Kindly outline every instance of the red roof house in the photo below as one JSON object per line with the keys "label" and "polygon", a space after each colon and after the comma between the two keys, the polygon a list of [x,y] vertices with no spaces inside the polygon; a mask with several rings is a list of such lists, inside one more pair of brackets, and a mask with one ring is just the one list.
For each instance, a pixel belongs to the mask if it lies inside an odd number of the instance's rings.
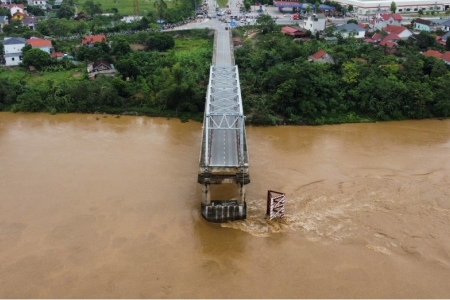
{"label": "red roof house", "polygon": [[302,37],[306,35],[306,31],[305,31],[298,29],[287,26],[281,28],[281,31],[283,34],[295,37]]}
{"label": "red roof house", "polygon": [[384,40],[379,43],[379,46],[383,47],[384,49],[385,54],[392,54],[396,52],[398,48],[399,47],[397,43],[392,41],[386,40]]}
{"label": "red roof house", "polygon": [[32,46],[32,48],[50,47],[52,47],[52,44],[50,40],[48,40],[37,38],[31,38],[26,40],[26,43]]}
{"label": "red roof house", "polygon": [[383,38],[383,41],[397,41],[401,39],[397,34],[393,33],[389,33],[388,35]]}
{"label": "red roof house", "polygon": [[393,25],[389,25],[385,27],[384,26],[383,30],[389,33],[393,33],[398,35],[401,39],[405,39],[412,35],[412,32],[407,29],[407,28],[403,26]]}
{"label": "red roof house", "polygon": [[61,52],[53,52],[52,54],[51,52],[51,57],[53,58],[57,58],[55,59],[59,60],[63,58],[63,53]]}
{"label": "red roof house", "polygon": [[104,35],[87,35],[89,36],[85,36],[82,40],[82,44],[85,45],[92,46],[96,43],[100,43],[104,41],[106,42],[106,36]]}
{"label": "red roof house", "polygon": [[380,33],[375,33],[372,37],[371,39],[376,42],[378,42],[382,40],[383,39],[383,35]]}
{"label": "red roof house", "polygon": [[434,50],[427,50],[427,51],[423,53],[423,55],[429,57],[433,57],[437,59],[441,59],[441,58],[443,54],[438,51]]}
{"label": "red roof house", "polygon": [[308,59],[313,62],[332,63],[333,65],[334,61],[333,58],[327,53],[323,50],[322,49],[309,56]]}
{"label": "red roof house", "polygon": [[369,24],[362,23],[358,23],[358,27],[359,26],[364,29],[367,29],[368,25]]}
{"label": "red roof house", "polygon": [[386,21],[388,21],[391,17],[395,20],[398,21],[402,21],[402,17],[401,14],[393,13],[395,14],[383,13],[380,17],[384,19]]}

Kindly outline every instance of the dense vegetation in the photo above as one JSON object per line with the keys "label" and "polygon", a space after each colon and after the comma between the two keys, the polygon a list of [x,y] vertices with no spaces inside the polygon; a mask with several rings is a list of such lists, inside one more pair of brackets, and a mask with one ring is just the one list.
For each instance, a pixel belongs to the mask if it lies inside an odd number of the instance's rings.
{"label": "dense vegetation", "polygon": [[[209,68],[212,57],[212,33],[208,30],[201,30],[193,32],[185,31],[172,34],[176,35],[175,44],[172,35],[157,33],[143,33],[127,36],[131,40],[135,39],[147,43],[149,51],[132,51],[128,41],[125,37],[117,37],[110,46],[105,43],[96,43],[93,48],[79,47],[75,55],[79,60],[90,61],[100,59],[113,62],[120,75],[114,78],[98,77],[95,81],[87,79],[86,63],[74,64],[70,60],[50,61],[40,55],[45,53],[37,49],[26,50],[24,54],[24,67],[30,61],[39,70],[35,72],[28,72],[24,69],[18,68],[14,70],[0,69],[0,110],[33,112],[37,111],[60,112],[99,112],[120,113],[129,112],[159,116],[174,116],[200,119],[203,111],[206,87],[208,82]],[[168,47],[175,47],[167,52]]]}
{"label": "dense vegetation", "polygon": [[[432,34],[422,33],[416,40],[400,41],[400,49],[393,55],[387,55],[384,49],[370,44],[365,44],[352,38],[348,39],[339,38],[337,45],[329,45],[323,41],[314,39],[308,42],[294,42],[293,39],[277,33],[262,34],[254,41],[249,39],[235,51],[236,63],[239,67],[245,111],[251,123],[266,124],[288,123],[293,124],[318,124],[383,120],[415,119],[435,117],[450,117],[450,73],[443,61],[430,57],[426,57],[420,54],[421,47],[444,50],[443,46],[437,44]],[[315,63],[308,61],[308,56],[323,48],[333,57],[335,64]]]}
{"label": "dense vegetation", "polygon": [[[61,19],[53,18],[39,21],[36,32],[14,23],[3,28],[7,35],[25,37],[51,35],[54,49],[73,56],[78,63],[67,60],[56,61],[40,50],[24,48],[23,66],[15,69],[0,69],[0,110],[23,111],[133,113],[201,119],[212,54],[212,31],[198,30],[162,33],[150,28],[159,26],[154,21],[160,17],[175,21],[192,12],[192,1],[181,0],[169,8],[164,6],[164,0],[156,0],[154,10],[141,20],[129,24],[118,21],[120,17],[116,9],[110,17],[96,14],[102,7],[96,2],[86,1],[83,6],[90,18],[86,20]],[[450,76],[448,68],[442,61],[421,55],[420,51],[434,49],[444,52],[447,48],[437,43],[434,34],[422,33],[414,40],[400,41],[398,51],[389,55],[385,49],[350,38],[344,39],[338,35],[338,44],[328,45],[321,36],[315,34],[310,41],[296,41],[281,34],[271,18],[263,15],[258,21],[258,27],[234,29],[234,34],[244,41],[243,46],[235,50],[235,57],[239,70],[245,111],[250,123],[267,125],[280,124],[319,124],[436,117],[450,117]],[[119,73],[116,78],[100,77],[93,81],[88,79],[86,68],[88,62],[103,60],[114,64]],[[98,43],[91,48],[80,47],[80,36],[89,32],[107,32],[108,43]],[[311,63],[307,57],[321,49],[326,50],[334,59],[334,64]],[[64,0],[62,10],[73,4],[73,0]],[[32,65],[37,71],[26,71]],[[332,36],[331,26],[326,34]]]}

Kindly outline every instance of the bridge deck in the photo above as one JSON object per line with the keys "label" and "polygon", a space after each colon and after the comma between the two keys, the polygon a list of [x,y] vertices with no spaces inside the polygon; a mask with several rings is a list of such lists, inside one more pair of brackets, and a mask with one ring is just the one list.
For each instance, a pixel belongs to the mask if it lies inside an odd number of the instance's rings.
{"label": "bridge deck", "polygon": [[[203,184],[202,214],[208,221],[221,222],[246,219],[245,185],[250,182],[248,170],[248,156],[245,132],[245,122],[243,112],[238,69],[235,65],[231,39],[231,31],[226,29],[220,24],[216,28],[213,58],[213,63],[210,69],[210,75],[206,99],[202,142],[199,166],[198,183]],[[212,201],[209,188],[210,184],[220,184],[223,183],[237,183],[239,194],[238,200],[220,201]]]}

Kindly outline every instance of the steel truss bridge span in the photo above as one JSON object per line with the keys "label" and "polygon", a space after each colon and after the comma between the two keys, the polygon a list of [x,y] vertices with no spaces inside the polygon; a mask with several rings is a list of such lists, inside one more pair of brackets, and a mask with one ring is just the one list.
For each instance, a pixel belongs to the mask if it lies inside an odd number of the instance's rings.
{"label": "steel truss bridge span", "polygon": [[[245,117],[243,111],[238,70],[237,66],[217,66],[213,65],[210,69],[210,74],[206,100],[203,127],[202,144],[200,156],[198,182],[203,185],[202,214],[208,221],[219,222],[242,219],[246,218],[245,189],[244,185],[250,182],[248,166],[249,165],[245,127]],[[221,184],[223,183],[233,183],[237,184],[239,192],[238,200],[222,201],[215,201],[210,199],[210,184]]]}

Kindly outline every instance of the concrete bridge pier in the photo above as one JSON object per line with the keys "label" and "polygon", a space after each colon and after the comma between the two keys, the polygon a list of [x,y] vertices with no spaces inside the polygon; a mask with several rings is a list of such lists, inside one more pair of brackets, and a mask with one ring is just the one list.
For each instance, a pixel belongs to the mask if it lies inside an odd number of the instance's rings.
{"label": "concrete bridge pier", "polygon": [[211,205],[210,187],[210,185],[208,184],[204,184],[202,190],[202,204],[203,204],[207,206]]}
{"label": "concrete bridge pier", "polygon": [[[246,219],[247,210],[246,212],[245,191],[245,185],[250,182],[249,173],[240,174],[232,173],[227,175],[221,174],[212,174],[208,172],[200,172],[198,175],[198,183],[202,185],[202,191],[201,214],[209,222],[221,223],[231,221]],[[226,184],[232,183],[236,184],[238,196],[237,199],[231,200],[211,200],[211,184],[219,185],[227,183]]]}
{"label": "concrete bridge pier", "polygon": [[243,205],[245,202],[245,185],[242,183],[238,183],[239,195],[238,203],[239,205]]}

